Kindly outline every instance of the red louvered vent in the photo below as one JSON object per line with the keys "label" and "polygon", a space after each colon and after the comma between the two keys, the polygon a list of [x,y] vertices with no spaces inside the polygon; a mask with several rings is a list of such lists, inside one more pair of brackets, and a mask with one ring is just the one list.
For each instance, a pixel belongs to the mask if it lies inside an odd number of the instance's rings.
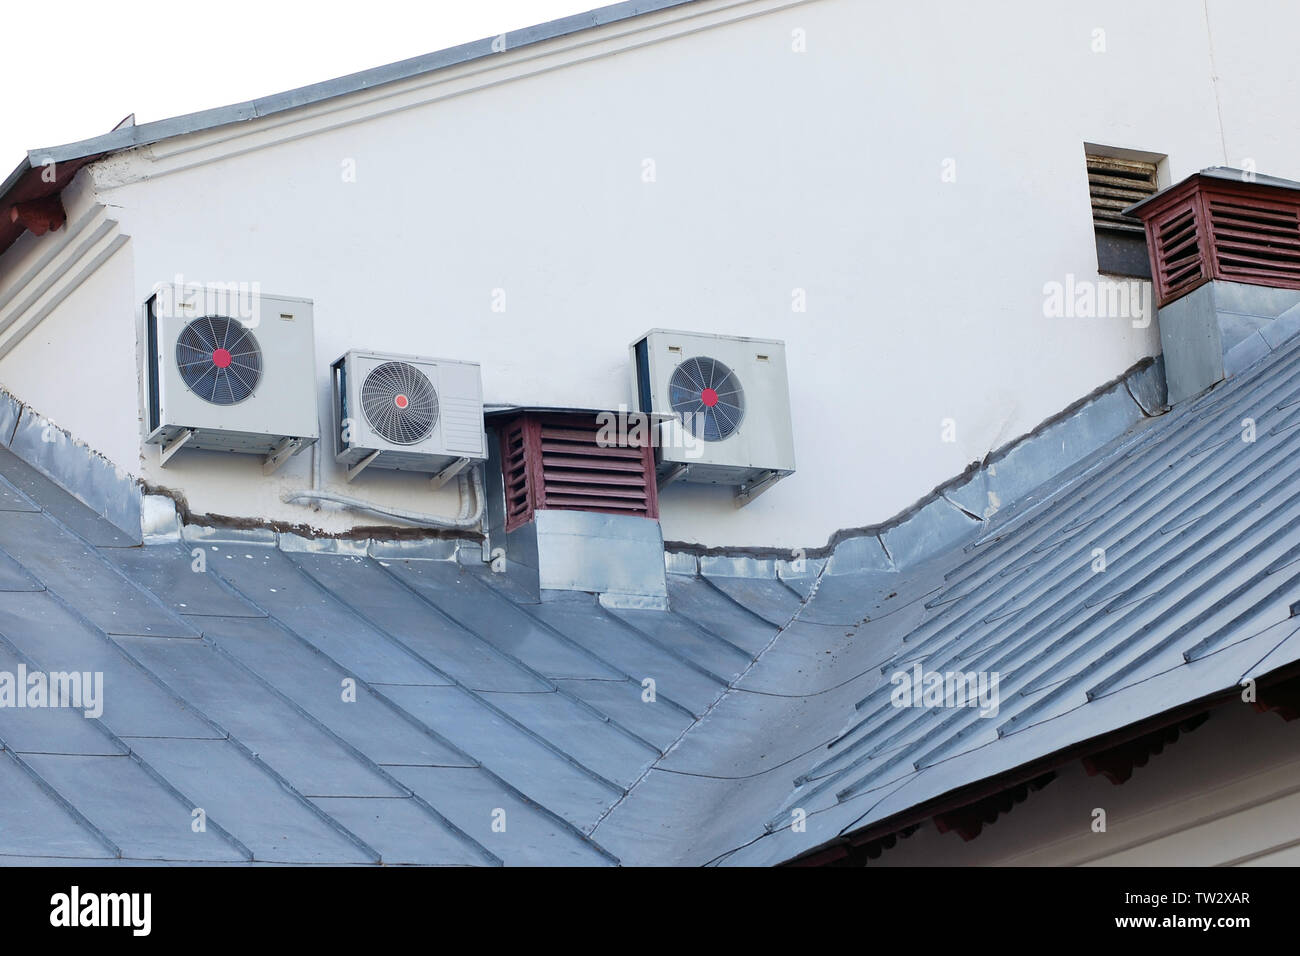
{"label": "red louvered vent", "polygon": [[1208,210],[1218,277],[1234,281],[1300,288],[1300,202],[1271,202],[1255,196],[1248,201],[1240,198],[1207,194],[1205,200]]}
{"label": "red louvered vent", "polygon": [[1135,214],[1145,222],[1159,308],[1210,280],[1222,280],[1279,288],[1300,289],[1300,190],[1198,173],[1150,201]]}
{"label": "red louvered vent", "polygon": [[532,519],[535,511],[549,509],[587,511],[658,518],[658,507],[654,468],[654,450],[648,441],[602,442],[600,423],[595,416],[580,414],[524,414],[501,427],[501,455],[505,494],[505,531],[511,531]]}
{"label": "red louvered vent", "polygon": [[1153,259],[1152,272],[1162,292],[1161,305],[1208,280],[1208,270],[1200,238],[1198,218],[1199,206],[1194,197],[1189,197],[1184,201],[1172,206],[1148,223],[1149,237],[1148,245]]}
{"label": "red louvered vent", "polygon": [[501,429],[501,458],[505,496],[505,524],[507,532],[531,519],[534,506],[528,466],[530,457],[527,446],[528,431],[525,420],[518,419]]}

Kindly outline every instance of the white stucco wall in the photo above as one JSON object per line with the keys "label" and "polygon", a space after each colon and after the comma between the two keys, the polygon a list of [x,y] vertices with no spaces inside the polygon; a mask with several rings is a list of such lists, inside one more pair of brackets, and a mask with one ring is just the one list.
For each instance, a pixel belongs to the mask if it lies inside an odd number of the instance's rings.
{"label": "white stucco wall", "polygon": [[[1224,0],[1209,3],[1213,62],[1203,3],[1054,5],[1025,1],[989,10],[955,3],[890,4],[855,0],[713,0],[308,109],[112,157],[93,171],[96,192],[131,238],[132,292],[117,276],[94,288],[96,334],[134,338],[141,304],[156,281],[258,282],[264,292],[313,298],[323,418],[328,363],[353,346],[482,362],[486,401],[610,407],[630,401],[626,345],[651,326],[784,339],[787,346],[798,472],[740,511],[725,490],[673,484],[660,498],[664,538],[717,545],[820,546],[834,530],[878,522],[1159,348],[1157,330],[1120,318],[1044,318],[1044,283],[1097,278],[1083,151],[1084,142],[1168,154],[1166,176],[1174,180],[1207,165],[1253,159],[1260,171],[1300,179],[1300,132],[1291,119],[1293,72],[1283,48],[1261,57],[1255,41],[1278,45],[1285,29],[1264,30]],[[139,449],[137,370],[114,370],[68,427],[148,480],[182,490],[193,511],[268,517],[336,529],[375,519],[281,504],[279,494],[311,483],[312,459],[304,454],[269,481],[253,458],[183,455],[159,470],[156,448]],[[454,487],[434,496],[413,476],[374,474],[349,487],[325,454],[323,487],[421,511],[455,511]],[[0,362],[0,382],[57,419],[52,382],[18,369],[18,350]],[[84,307],[73,303],[22,344],[28,356],[81,329]],[[1300,14],[1278,3],[1273,17],[1294,26]],[[807,312],[791,311],[794,289],[806,290]],[[957,441],[941,441],[941,421],[955,420]],[[506,311],[492,311],[496,289],[505,290]],[[655,182],[643,181],[644,161],[654,161]]]}
{"label": "white stucco wall", "polygon": [[70,294],[55,311],[17,344],[0,364],[0,385],[128,471],[138,475],[139,440],[136,431],[138,411],[122,400],[134,394],[137,373],[134,335],[122,332],[122,309],[111,304],[127,301],[134,293],[134,275],[129,245],[120,249]]}

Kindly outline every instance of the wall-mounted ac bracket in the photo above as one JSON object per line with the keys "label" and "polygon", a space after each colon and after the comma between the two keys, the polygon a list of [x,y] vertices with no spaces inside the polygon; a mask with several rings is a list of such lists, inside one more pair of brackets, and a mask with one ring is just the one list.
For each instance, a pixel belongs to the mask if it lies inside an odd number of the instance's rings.
{"label": "wall-mounted ac bracket", "polygon": [[193,437],[194,433],[193,429],[185,429],[170,441],[160,447],[160,466],[165,467],[170,459]]}
{"label": "wall-mounted ac bracket", "polygon": [[347,469],[346,476],[346,481],[350,483],[369,465],[381,454],[381,450],[377,450],[372,452],[355,465]]}
{"label": "wall-mounted ac bracket", "polygon": [[305,441],[300,438],[285,438],[276,445],[263,461],[263,474],[269,476],[279,469],[282,465],[305,447]]}
{"label": "wall-mounted ac bracket", "polygon": [[430,478],[430,482],[432,489],[438,489],[445,485],[449,480],[457,475],[472,463],[473,459],[466,457],[461,457]]}
{"label": "wall-mounted ac bracket", "polygon": [[735,507],[739,508],[744,506],[777,483],[784,476],[781,472],[769,471],[754,481],[745,484],[738,487],[734,500]]}
{"label": "wall-mounted ac bracket", "polygon": [[678,464],[657,480],[657,487],[662,488],[676,481],[685,477],[689,469],[689,464]]}

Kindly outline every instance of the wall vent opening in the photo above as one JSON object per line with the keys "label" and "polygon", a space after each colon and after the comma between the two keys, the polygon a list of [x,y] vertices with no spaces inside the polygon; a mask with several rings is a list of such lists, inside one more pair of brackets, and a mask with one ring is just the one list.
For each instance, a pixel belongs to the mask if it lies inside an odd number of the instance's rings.
{"label": "wall vent opening", "polygon": [[1139,220],[1125,214],[1124,209],[1155,194],[1158,189],[1157,162],[1086,153],[1086,162],[1099,271],[1106,274],[1140,278],[1151,278],[1151,272],[1144,228]]}

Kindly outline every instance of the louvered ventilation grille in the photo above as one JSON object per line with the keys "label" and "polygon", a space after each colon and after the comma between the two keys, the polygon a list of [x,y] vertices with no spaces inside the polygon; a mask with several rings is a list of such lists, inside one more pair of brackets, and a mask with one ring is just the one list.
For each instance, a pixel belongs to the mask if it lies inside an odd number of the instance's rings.
{"label": "louvered ventilation grille", "polygon": [[1174,187],[1138,211],[1147,231],[1157,295],[1157,305],[1161,307],[1207,281],[1221,280],[1286,289],[1300,289],[1300,190],[1200,173]]}
{"label": "louvered ventilation grille", "polygon": [[505,501],[505,529],[510,531],[530,520],[534,509],[531,483],[529,479],[529,466],[531,457],[527,444],[530,432],[527,420],[516,420],[501,431],[501,455]]}
{"label": "louvered ventilation grille", "polygon": [[1209,195],[1206,200],[1218,273],[1221,278],[1238,281],[1290,286],[1300,282],[1300,206],[1280,203],[1268,203],[1255,199],[1249,201]]}
{"label": "louvered ventilation grille", "polygon": [[1156,165],[1152,163],[1089,155],[1086,158],[1090,194],[1095,228],[1116,232],[1125,232],[1140,235],[1144,228],[1137,219],[1122,214],[1123,209],[1152,195],[1157,191]]}
{"label": "louvered ventilation grille", "polygon": [[1159,214],[1152,222],[1153,247],[1155,251],[1155,271],[1163,293],[1161,304],[1204,281],[1208,275],[1200,238],[1198,207],[1193,197],[1188,199]]}
{"label": "louvered ventilation grille", "polygon": [[600,425],[593,416],[577,415],[569,416],[524,416],[501,429],[501,446],[507,532],[530,520],[537,509],[577,510],[658,518],[653,449],[649,444],[603,446],[599,441]]}

